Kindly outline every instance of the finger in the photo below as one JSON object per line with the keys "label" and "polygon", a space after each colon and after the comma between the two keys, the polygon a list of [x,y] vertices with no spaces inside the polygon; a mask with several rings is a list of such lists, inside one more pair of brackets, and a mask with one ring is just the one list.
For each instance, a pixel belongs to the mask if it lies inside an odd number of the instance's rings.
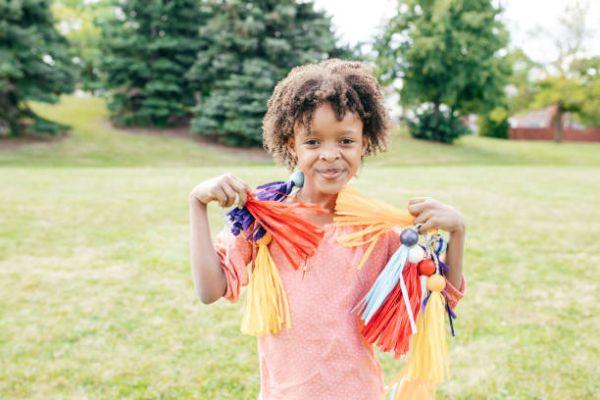
{"label": "finger", "polygon": [[427,231],[435,228],[435,223],[433,219],[431,218],[421,225],[418,231],[420,232],[418,233],[426,233]]}
{"label": "finger", "polygon": [[234,175],[232,175],[233,180],[235,180],[243,189],[243,190],[247,192],[251,191],[251,188],[246,182]]}
{"label": "finger", "polygon": [[413,222],[413,224],[422,224],[426,222],[431,216],[432,215],[432,211],[430,210],[425,210],[417,216]]}
{"label": "finger", "polygon": [[227,197],[226,204],[225,202],[225,207],[229,207],[234,204],[235,201],[237,200],[236,191],[232,186],[228,184],[223,184],[222,188]]}
{"label": "finger", "polygon": [[237,199],[237,206],[238,208],[242,208],[245,204],[247,199],[247,193],[246,189],[243,184],[236,180],[235,180],[233,181],[232,182],[232,186],[235,191],[236,191]]}
{"label": "finger", "polygon": [[413,198],[409,199],[409,203],[407,204],[415,204],[423,202],[427,200],[427,199],[431,199],[431,197],[415,197],[417,198]]}
{"label": "finger", "polygon": [[227,196],[224,191],[221,187],[215,187],[213,191],[215,197],[221,207],[225,207],[225,205],[227,201]]}
{"label": "finger", "polygon": [[416,216],[420,214],[426,209],[429,207],[429,203],[425,202],[421,202],[419,203],[413,204],[408,206],[408,211],[414,216]]}

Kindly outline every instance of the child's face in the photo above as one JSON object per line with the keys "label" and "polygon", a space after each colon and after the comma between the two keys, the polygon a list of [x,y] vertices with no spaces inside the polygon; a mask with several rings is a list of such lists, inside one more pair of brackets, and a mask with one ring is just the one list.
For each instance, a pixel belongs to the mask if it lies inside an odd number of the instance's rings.
{"label": "child's face", "polygon": [[346,112],[342,120],[338,121],[330,103],[323,103],[313,113],[313,119],[311,125],[312,130],[311,134],[307,135],[302,125],[298,124],[294,127],[294,136],[288,140],[288,148],[297,158],[299,167],[305,175],[305,185],[310,185],[311,189],[323,194],[337,194],[342,188],[357,172],[368,143],[363,134],[363,124],[357,113]]}

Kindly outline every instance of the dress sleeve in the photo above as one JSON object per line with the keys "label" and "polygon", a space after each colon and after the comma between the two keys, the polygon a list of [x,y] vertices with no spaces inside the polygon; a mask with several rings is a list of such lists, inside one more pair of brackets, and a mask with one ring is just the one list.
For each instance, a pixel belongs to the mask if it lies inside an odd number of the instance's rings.
{"label": "dress sleeve", "polygon": [[216,252],[219,258],[221,267],[225,275],[227,284],[225,293],[223,297],[230,302],[234,303],[238,301],[241,288],[247,285],[249,277],[247,267],[252,258],[252,244],[245,240],[243,233],[235,237],[226,226],[223,230],[218,233],[215,239],[214,246]]}
{"label": "dress sleeve", "polygon": [[466,281],[464,275],[461,278],[460,288],[456,289],[450,282],[446,277],[446,286],[444,290],[449,305],[451,309],[455,309],[459,301],[463,298],[466,293],[466,287],[467,289]]}
{"label": "dress sleeve", "polygon": [[[444,292],[448,301],[450,308],[455,309],[455,308],[459,301],[463,298],[466,293],[466,287],[467,289],[466,281],[463,274],[461,279],[461,283],[459,289],[455,288],[446,277],[446,285]],[[401,243],[400,237],[401,229],[399,228],[393,228],[386,234],[388,246],[387,258],[388,260],[399,247]]]}

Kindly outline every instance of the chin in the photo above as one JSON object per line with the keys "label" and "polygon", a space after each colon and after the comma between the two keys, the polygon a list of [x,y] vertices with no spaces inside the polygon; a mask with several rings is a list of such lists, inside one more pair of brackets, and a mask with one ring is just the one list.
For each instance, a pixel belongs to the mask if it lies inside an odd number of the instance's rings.
{"label": "chin", "polygon": [[340,192],[344,186],[348,183],[349,179],[346,175],[338,179],[332,180],[319,179],[317,186],[318,190],[322,193],[334,195]]}

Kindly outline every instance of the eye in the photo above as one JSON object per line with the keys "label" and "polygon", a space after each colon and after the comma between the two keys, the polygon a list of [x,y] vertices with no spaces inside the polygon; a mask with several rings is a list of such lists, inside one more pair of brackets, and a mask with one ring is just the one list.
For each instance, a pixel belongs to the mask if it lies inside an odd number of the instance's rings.
{"label": "eye", "polygon": [[352,144],[356,141],[350,138],[343,138],[339,141],[343,144],[346,145]]}
{"label": "eye", "polygon": [[309,139],[304,141],[304,144],[308,146],[316,146],[320,143],[319,142],[317,139]]}

